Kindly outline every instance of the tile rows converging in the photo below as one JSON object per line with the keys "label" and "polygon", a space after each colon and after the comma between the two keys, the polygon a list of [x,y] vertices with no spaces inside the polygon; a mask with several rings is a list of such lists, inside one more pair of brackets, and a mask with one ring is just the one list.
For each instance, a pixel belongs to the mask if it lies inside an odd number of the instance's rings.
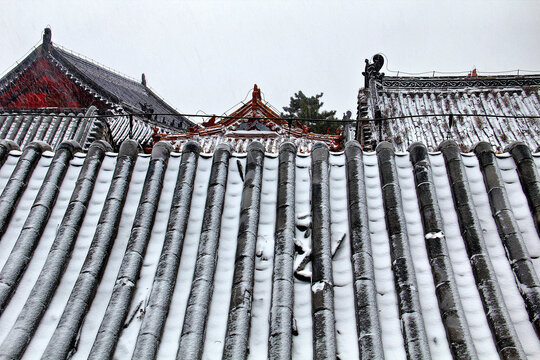
{"label": "tile rows converging", "polygon": [[53,153],[43,142],[31,142],[21,152],[13,142],[2,140],[0,148],[0,359],[36,358],[51,359],[165,358],[190,359],[306,359],[356,358],[473,359],[493,358],[520,359],[540,356],[540,189],[540,157],[522,143],[515,143],[499,156],[488,143],[477,143],[473,153],[462,153],[455,141],[442,141],[437,152],[429,152],[425,145],[415,142],[406,153],[396,153],[391,143],[381,142],[375,152],[364,152],[356,141],[349,142],[342,153],[331,153],[323,143],[314,144],[310,155],[301,155],[293,143],[282,144],[276,157],[265,152],[264,144],[250,143],[246,155],[234,155],[229,144],[218,145],[212,155],[203,154],[197,142],[187,142],[179,154],[167,142],[156,143],[151,155],[139,154],[136,141],[126,140],[116,155],[105,141],[95,141],[84,155],[75,141],[62,142]]}

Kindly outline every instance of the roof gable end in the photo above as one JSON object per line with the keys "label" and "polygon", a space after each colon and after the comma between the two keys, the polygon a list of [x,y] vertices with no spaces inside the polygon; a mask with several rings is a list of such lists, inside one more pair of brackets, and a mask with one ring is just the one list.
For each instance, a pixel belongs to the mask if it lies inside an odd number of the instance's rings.
{"label": "roof gable end", "polygon": [[0,91],[0,107],[7,109],[26,109],[49,108],[87,108],[93,105],[101,109],[105,107],[104,102],[94,96],[79,86],[56,66],[48,57],[37,57],[34,61],[19,74],[19,76],[8,82],[6,87]]}

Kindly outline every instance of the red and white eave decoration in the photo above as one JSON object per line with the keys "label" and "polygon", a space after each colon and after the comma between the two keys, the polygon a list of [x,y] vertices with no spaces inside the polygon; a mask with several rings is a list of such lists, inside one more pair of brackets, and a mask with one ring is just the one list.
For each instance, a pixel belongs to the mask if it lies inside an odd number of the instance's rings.
{"label": "red and white eave decoration", "polygon": [[235,153],[245,153],[249,144],[256,141],[264,145],[266,153],[278,153],[280,145],[284,142],[292,142],[296,144],[299,153],[309,153],[316,142],[323,142],[327,144],[332,152],[341,150],[341,144],[343,137],[338,129],[338,134],[318,134],[311,132],[310,128],[297,121],[288,121],[283,119],[261,99],[261,91],[255,83],[252,95],[252,99],[230,114],[217,120],[213,116],[207,121],[191,127],[187,133],[167,134],[154,133],[154,143],[161,141],[169,141],[179,152],[187,141],[194,140],[200,144],[202,153],[212,153],[218,144],[229,143]]}

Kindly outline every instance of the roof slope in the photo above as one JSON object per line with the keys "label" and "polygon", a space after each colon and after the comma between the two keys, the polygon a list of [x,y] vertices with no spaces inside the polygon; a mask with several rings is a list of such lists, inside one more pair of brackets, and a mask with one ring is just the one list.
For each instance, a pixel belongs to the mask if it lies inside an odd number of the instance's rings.
{"label": "roof slope", "polygon": [[216,358],[224,354],[226,358],[360,358],[462,358],[520,358],[540,356],[539,328],[540,214],[540,157],[523,144],[514,144],[509,154],[495,155],[486,142],[475,147],[475,154],[462,154],[454,142],[441,143],[442,152],[428,153],[425,146],[417,143],[409,153],[395,153],[389,143],[380,143],[376,152],[362,153],[359,143],[349,142],[344,153],[329,153],[326,145],[316,144],[310,156],[298,155],[292,143],[282,145],[278,156],[264,155],[262,144],[252,143],[245,156],[232,156],[229,145],[219,145],[212,156],[199,155],[199,145],[190,141],[180,153],[171,153],[169,144],[157,143],[151,155],[137,154],[137,144],[127,140],[116,155],[103,142],[94,142],[87,154],[78,153],[74,143],[64,143],[54,154],[36,142],[19,152],[0,142],[0,358],[24,357],[75,358],[174,358]]}
{"label": "roof slope", "polygon": [[194,124],[183,116],[179,114],[175,109],[167,104],[144,84],[141,82],[137,82],[120,75],[58,47],[53,47],[53,56],[81,77],[86,78],[92,87],[102,90],[111,99],[116,103],[126,107],[129,112],[157,114],[174,114],[172,115],[157,115],[149,120],[152,122],[177,130],[183,130]]}
{"label": "roof slope", "polygon": [[488,141],[500,152],[505,146],[517,141],[524,141],[535,150],[540,146],[540,75],[518,76],[427,77],[392,77],[377,73],[367,75],[367,81],[374,81],[375,85],[360,90],[358,100],[358,119],[383,119],[382,123],[371,122],[368,128],[374,139],[390,141],[399,149],[404,150],[413,143],[418,141],[426,143],[430,149],[435,149],[442,140],[449,138],[454,139],[466,148],[470,148],[480,141]]}

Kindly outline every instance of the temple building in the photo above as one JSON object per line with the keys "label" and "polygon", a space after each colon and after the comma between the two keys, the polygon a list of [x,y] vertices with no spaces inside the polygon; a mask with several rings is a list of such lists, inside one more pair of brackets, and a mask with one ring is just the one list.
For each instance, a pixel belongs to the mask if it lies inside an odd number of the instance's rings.
{"label": "temple building", "polygon": [[300,153],[309,153],[316,142],[323,142],[333,151],[341,150],[341,143],[344,138],[341,134],[341,130],[338,130],[338,134],[317,134],[312,132],[309,127],[296,121],[282,119],[275,108],[261,98],[261,91],[255,83],[252,95],[252,99],[226,116],[213,116],[208,120],[199,125],[192,127],[188,131],[175,134],[161,134],[157,132],[154,137],[154,142],[161,141],[169,142],[179,151],[187,141],[194,140],[200,144],[202,153],[212,153],[219,144],[226,143],[230,145],[235,153],[246,153],[249,144],[253,142],[259,142],[264,145],[266,153],[277,153],[281,144],[285,142],[291,142],[296,145]]}
{"label": "temple building", "polygon": [[20,148],[36,140],[47,142],[54,150],[63,140],[76,140],[85,150],[94,140],[105,139],[116,148],[124,139],[133,138],[143,145],[150,143],[153,128],[158,128],[160,132],[166,133],[182,131],[193,124],[153,92],[147,85],[144,73],[139,83],[52,43],[51,29],[45,28],[43,38],[43,42],[0,80],[0,139],[13,140]]}
{"label": "temple building", "polygon": [[478,141],[485,141],[493,145],[497,151],[503,151],[504,147],[516,141],[523,141],[534,150],[540,147],[540,79],[540,75],[512,76],[478,76],[476,70],[465,76],[421,77],[403,77],[387,76],[380,72],[384,62],[383,57],[378,54],[373,57],[373,63],[366,60],[365,83],[358,95],[358,140],[368,149],[373,149],[379,141],[390,141],[399,151],[405,151],[413,142],[423,142],[433,151],[443,140],[452,139],[459,143],[463,151],[469,151]]}

